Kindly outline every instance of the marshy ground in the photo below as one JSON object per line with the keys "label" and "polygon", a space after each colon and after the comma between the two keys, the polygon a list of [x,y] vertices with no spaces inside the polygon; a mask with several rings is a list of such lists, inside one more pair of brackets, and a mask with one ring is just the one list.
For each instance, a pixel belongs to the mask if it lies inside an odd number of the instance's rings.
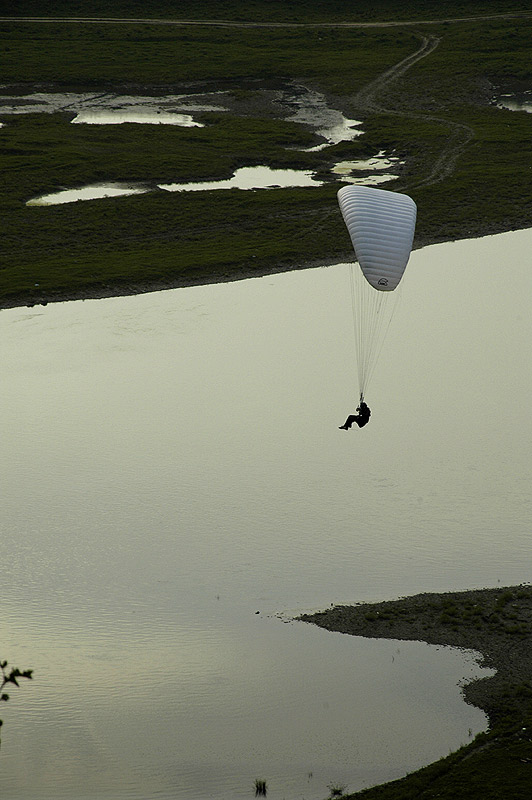
{"label": "marshy ground", "polygon": [[[160,101],[168,96],[223,92],[225,111],[198,112],[199,127],[126,123],[119,125],[71,125],[77,111],[3,115],[0,142],[4,177],[0,197],[5,232],[0,280],[0,307],[59,299],[100,296],[251,276],[353,259],[352,249],[337,208],[336,193],[344,178],[333,170],[339,162],[372,159],[378,152],[395,159],[395,180],[383,185],[411,194],[419,208],[415,246],[527,227],[531,218],[532,115],[495,107],[492,101],[497,94],[516,87],[526,89],[532,80],[528,55],[532,18],[508,5],[508,16],[488,3],[477,19],[407,23],[411,9],[403,8],[398,20],[390,19],[390,3],[374,9],[389,12],[386,26],[363,15],[361,28],[342,2],[325,21],[313,4],[303,12],[312,24],[300,24],[299,4],[288,4],[284,18],[272,17],[271,5],[250,6],[253,25],[240,17],[219,25],[207,21],[208,3],[196,23],[182,9],[187,25],[146,22],[1,21],[3,94],[18,97],[34,93],[88,92],[150,96]],[[214,190],[192,194],[159,191],[53,207],[26,206],[33,197],[104,182],[158,184],[229,179],[238,168],[260,166],[311,171],[320,183],[310,187],[285,187],[247,192]],[[349,120],[361,120],[362,135],[326,145],[315,125],[295,120],[298,91],[323,96],[327,107]],[[34,1],[27,10],[37,13],[40,5]]]}

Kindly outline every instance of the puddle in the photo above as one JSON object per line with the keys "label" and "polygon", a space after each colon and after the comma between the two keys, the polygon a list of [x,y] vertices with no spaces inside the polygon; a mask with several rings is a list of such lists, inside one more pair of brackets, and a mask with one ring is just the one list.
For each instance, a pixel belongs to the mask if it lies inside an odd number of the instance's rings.
{"label": "puddle", "polygon": [[502,95],[493,101],[498,108],[502,108],[513,111],[522,111],[528,113],[532,113],[532,91],[530,90],[520,93],[515,93]]}
{"label": "puddle", "polygon": [[327,141],[303,150],[306,152],[314,152],[344,141],[350,141],[364,133],[358,128],[363,122],[348,119],[339,111],[328,106],[325,96],[315,91],[309,90],[301,86],[297,86],[292,94],[286,93],[285,101],[297,107],[295,113],[285,118],[290,121],[314,127],[317,134]]}
{"label": "puddle", "polygon": [[153,111],[148,109],[130,110],[94,110],[88,109],[80,112],[71,122],[75,124],[94,124],[107,125],[127,123],[177,125],[183,127],[204,127],[203,123],[195,122],[191,115],[178,114],[161,111]]}
{"label": "puddle", "polygon": [[[158,184],[156,188],[169,192],[182,191],[204,191],[216,189],[240,189],[245,190],[316,186],[323,182],[314,179],[312,172],[308,171],[285,169],[274,169],[259,166],[239,168],[230,179],[217,181],[207,181],[192,183],[180,183]],[[147,186],[137,186],[112,183],[114,184],[96,184],[81,188],[64,190],[54,193],[37,197],[27,201],[26,206],[45,206],[126,195],[142,194],[154,190]]]}
{"label": "puddle", "polygon": [[[264,166],[238,168],[231,178],[223,180],[182,183],[166,183],[153,186],[110,183],[106,184],[96,184],[81,188],[64,190],[31,199],[25,204],[29,206],[44,206],[127,195],[146,193],[157,189],[170,192],[184,192],[237,189],[244,190],[253,190],[294,187],[309,187],[322,185],[323,181],[317,180],[311,170],[277,169]],[[398,158],[386,157],[383,152],[374,157],[366,160],[338,162],[330,171],[340,176],[343,182],[354,184],[375,185],[395,179],[395,174],[378,172],[392,168],[401,163]]]}
{"label": "puddle", "polygon": [[31,199],[25,204],[28,206],[44,206],[78,202],[78,201],[104,198],[125,195],[131,195],[145,193],[150,191],[147,187],[140,187],[128,186],[117,184],[97,184],[77,189],[69,189]]}
{"label": "puddle", "polygon": [[324,141],[312,147],[307,151],[318,151],[343,141],[350,141],[362,134],[360,121],[347,119],[341,112],[328,106],[326,96],[298,84],[274,91],[258,88],[250,92],[242,99],[237,99],[228,91],[209,91],[200,93],[156,96],[136,96],[111,93],[39,92],[18,96],[0,95],[0,116],[18,114],[72,112],[77,116],[71,122],[91,124],[119,124],[125,122],[149,124],[171,124],[188,127],[202,127],[202,123],[194,121],[193,113],[226,112],[230,110],[238,116],[254,115],[258,106],[272,116],[311,127]]}
{"label": "puddle", "polygon": [[396,174],[390,173],[382,174],[366,174],[380,171],[392,169],[401,164],[400,159],[394,156],[389,157],[385,155],[384,151],[380,151],[377,155],[369,159],[353,161],[343,161],[336,164],[331,170],[335,174],[341,176],[342,181],[353,184],[374,185],[386,182],[397,178]]}
{"label": "puddle", "polygon": [[75,114],[72,123],[106,125],[126,123],[175,125],[185,127],[204,127],[203,123],[194,120],[193,113],[224,112],[231,111],[238,116],[256,115],[257,108],[271,116],[311,127],[323,141],[309,148],[304,148],[305,152],[319,151],[343,141],[350,141],[363,133],[360,121],[347,119],[339,110],[329,107],[325,95],[300,85],[292,85],[273,91],[258,87],[238,99],[229,91],[213,90],[199,93],[155,96],[136,96],[111,93],[39,92],[18,96],[0,95],[0,117],[17,114],[70,112]]}
{"label": "puddle", "polygon": [[311,171],[305,171],[289,169],[273,169],[259,165],[258,167],[246,167],[236,170],[231,179],[219,181],[200,182],[184,184],[177,183],[165,184],[160,184],[159,188],[169,191],[202,191],[216,189],[231,189],[235,188],[244,190],[273,188],[278,187],[300,187],[321,185],[320,181],[314,179]]}
{"label": "puddle", "polygon": [[363,131],[354,129],[354,126],[363,124],[361,122],[350,120],[344,118],[340,123],[328,129],[320,129],[316,131],[317,135],[321,136],[328,141],[309,148],[304,148],[302,152],[316,152],[343,141],[351,141],[356,137],[362,135]]}
{"label": "puddle", "polygon": [[[111,125],[126,123],[178,125],[184,127],[204,127],[203,123],[194,121],[193,112],[229,112],[238,116],[256,116],[258,108],[268,116],[308,126],[324,141],[304,150],[318,151],[343,141],[350,141],[362,134],[361,122],[346,118],[343,113],[329,106],[325,95],[301,85],[290,85],[272,90],[261,86],[239,93],[215,90],[191,94],[151,96],[137,96],[111,93],[37,92],[21,96],[0,95],[0,115],[69,112],[73,114],[72,122],[76,124]],[[279,169],[259,166],[239,168],[228,180],[159,184],[157,188],[166,191],[200,191],[234,189],[249,190],[282,187],[308,187],[322,185],[311,170]],[[135,186],[115,183],[103,183],[75,189],[70,189],[30,199],[26,205],[41,206],[144,193],[156,189],[146,185]],[[340,162],[332,171],[348,183],[376,184],[393,179],[394,175],[368,175],[377,170],[386,170],[395,165],[393,159],[385,158],[382,152],[372,159],[356,162]]]}
{"label": "puddle", "polygon": [[371,186],[376,185],[390,181],[395,179],[399,176],[390,174],[388,175],[375,175],[355,177],[350,178],[345,180],[349,183],[358,185]]}
{"label": "puddle", "polygon": [[0,115],[39,113],[73,112],[77,115],[71,122],[93,124],[119,124],[125,122],[149,124],[170,124],[187,127],[203,127],[203,123],[193,121],[192,112],[226,111],[224,107],[206,102],[198,102],[199,98],[206,100],[212,95],[171,95],[159,97],[120,95],[109,93],[34,93],[18,97],[0,96]]}

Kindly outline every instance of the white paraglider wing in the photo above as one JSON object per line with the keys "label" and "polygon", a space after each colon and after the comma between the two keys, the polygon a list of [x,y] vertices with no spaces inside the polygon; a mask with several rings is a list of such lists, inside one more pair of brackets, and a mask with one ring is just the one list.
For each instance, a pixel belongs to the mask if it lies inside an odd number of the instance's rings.
{"label": "white paraglider wing", "polygon": [[345,186],[338,191],[338,199],[341,211],[352,241],[356,256],[363,274],[371,286],[380,291],[393,291],[400,282],[410,256],[414,234],[416,219],[416,204],[408,195],[362,186]]}
{"label": "white paraglider wing", "polygon": [[401,280],[411,252],[416,219],[416,205],[408,195],[362,186],[346,186],[339,190],[338,197],[340,208],[351,238],[359,266],[353,263],[349,265],[353,319],[353,328],[360,396],[365,396],[396,308],[401,291],[395,291]]}

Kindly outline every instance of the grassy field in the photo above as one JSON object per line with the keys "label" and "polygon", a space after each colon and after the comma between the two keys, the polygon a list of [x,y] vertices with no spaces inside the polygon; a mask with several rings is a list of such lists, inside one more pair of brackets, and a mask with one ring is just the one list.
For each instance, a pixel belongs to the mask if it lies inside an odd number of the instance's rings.
{"label": "grassy field", "polygon": [[[501,110],[488,104],[492,86],[532,85],[532,65],[528,57],[532,19],[495,19],[479,22],[376,28],[253,28],[10,22],[0,23],[3,45],[0,62],[5,93],[24,94],[39,89],[153,94],[222,89],[236,97],[256,94],[257,85],[273,88],[295,81],[325,93],[332,105],[351,118],[364,118],[364,136],[314,153],[300,150],[319,142],[310,128],[273,118],[257,101],[242,115],[226,113],[204,115],[205,128],[133,125],[98,126],[70,125],[73,113],[4,116],[0,140],[0,210],[4,224],[4,242],[0,272],[0,306],[162,285],[225,279],[352,258],[352,251],[335,203],[340,182],[329,170],[339,160],[370,157],[382,149],[401,157],[405,163],[398,180],[387,187],[410,192],[420,207],[415,245],[529,226],[532,218],[532,115]],[[26,200],[41,194],[106,181],[170,182],[228,178],[237,167],[260,164],[313,170],[327,182],[321,187],[245,192],[167,193],[159,192],[49,207],[26,207]],[[266,3],[256,1],[244,8],[237,2],[201,4],[201,17],[320,21],[370,19],[370,4],[340,2]],[[418,48],[422,35],[439,36],[439,46],[401,78],[391,83],[378,99],[381,111],[363,115],[357,104],[357,91]],[[378,19],[450,16],[516,9],[518,4],[454,3],[411,5],[383,2],[373,8]],[[193,18],[193,3],[90,3],[78,6],[88,15]],[[449,176],[426,184],[427,177],[458,123],[473,132]],[[31,2],[24,7],[27,14],[51,14],[51,4]],[[53,3],[53,15],[76,14],[76,4]]]}
{"label": "grassy field", "polygon": [[336,21],[410,20],[468,16],[481,13],[501,13],[510,11],[523,12],[523,3],[516,0],[425,0],[421,3],[407,2],[400,0],[299,0],[247,0],[245,4],[240,0],[187,0],[26,0],[23,5],[8,4],[2,13],[18,16],[44,16],[115,17],[186,19],[217,19],[265,21],[321,22],[325,19]]}
{"label": "grassy field", "polygon": [[[312,189],[281,189],[265,192],[213,192],[197,195],[159,193],[50,207],[27,208],[25,201],[38,194],[100,181],[175,181],[229,177],[238,166],[258,164],[315,169],[323,175],[336,160],[371,155],[383,148],[407,160],[398,188],[408,190],[419,204],[418,244],[528,225],[532,211],[530,201],[530,171],[522,167],[531,162],[531,117],[488,107],[481,92],[487,80],[504,82],[531,77],[526,50],[531,23],[502,20],[437,27],[442,42],[435,52],[389,89],[381,105],[407,115],[378,114],[366,119],[364,137],[313,154],[293,150],[316,143],[309,129],[266,117],[257,108],[255,116],[210,115],[205,129],[190,129],[161,126],[71,126],[69,113],[6,117],[1,142],[3,180],[0,202],[6,233],[0,285],[0,302],[7,303],[93,291],[162,282],[217,279],[350,257],[350,245],[336,210],[337,181]],[[172,28],[161,26],[3,23],[3,80],[28,91],[34,85],[92,90],[177,91],[190,84],[240,91],[258,78],[271,84],[295,80],[320,89],[349,115],[356,114],[356,91],[417,48],[419,38],[409,29],[344,30]],[[429,186],[415,188],[449,136],[448,120],[469,124],[476,134],[449,179]],[[469,45],[473,31],[479,48],[473,54]]]}

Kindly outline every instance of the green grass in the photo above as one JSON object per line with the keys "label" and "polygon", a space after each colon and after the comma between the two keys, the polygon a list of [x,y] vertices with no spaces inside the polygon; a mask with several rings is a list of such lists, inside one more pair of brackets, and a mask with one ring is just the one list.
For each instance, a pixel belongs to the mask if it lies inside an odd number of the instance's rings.
{"label": "green grass", "polygon": [[443,18],[449,16],[469,16],[475,13],[501,13],[505,11],[523,11],[523,4],[517,0],[472,0],[425,0],[421,3],[391,0],[246,0],[245,5],[239,0],[204,0],[200,3],[194,0],[117,0],[25,0],[24,4],[13,4],[6,10],[6,14],[19,16],[142,17],[180,19],[209,19],[291,21],[301,22],[329,20],[409,20],[435,18]]}
{"label": "green grass", "polygon": [[[364,120],[364,137],[315,153],[298,150],[318,142],[309,128],[275,119],[250,104],[246,117],[223,113],[200,116],[205,128],[136,125],[102,126],[71,125],[72,113],[6,116],[0,139],[0,208],[4,231],[0,281],[0,304],[30,301],[43,295],[74,295],[100,287],[140,286],[155,282],[205,281],[351,257],[351,245],[338,213],[335,195],[340,185],[329,171],[335,161],[370,156],[382,149],[403,157],[406,166],[394,187],[411,193],[419,207],[416,242],[438,241],[528,226],[531,220],[532,116],[490,108],[482,91],[488,81],[532,80],[528,54],[532,22],[498,21],[430,26],[429,34],[441,37],[440,46],[386,91],[381,105],[406,115],[379,113]],[[253,99],[257,80],[271,89],[292,80],[325,91],[331,104],[356,119],[355,94],[360,88],[417,48],[423,28],[343,29],[177,27],[158,25],[100,25],[1,23],[0,68],[4,83],[11,83],[17,92],[44,89],[157,93],[223,89],[241,101]],[[106,181],[170,182],[228,178],[238,166],[263,164],[312,170],[330,182],[320,188],[175,194],[161,192],[52,207],[26,208],[25,201],[40,194]],[[244,8],[258,18],[272,18],[273,11],[331,20],[342,14],[368,16],[369,4],[324,3],[256,4]],[[448,140],[454,122],[470,126],[475,133],[449,177],[430,186],[420,185]],[[236,3],[205,3],[200,12],[210,17],[216,10],[239,17]],[[170,13],[170,4],[127,5],[137,15]],[[86,13],[119,14],[126,4],[86,7]],[[464,4],[446,4],[439,9],[452,16],[464,12]],[[391,2],[375,7],[375,16],[398,8]],[[193,6],[181,4],[178,13],[188,17]],[[495,5],[487,2],[474,9],[493,12]],[[42,13],[46,5],[32,4],[27,10]],[[418,6],[405,6],[404,13],[411,17]]]}
{"label": "green grass", "polygon": [[6,23],[0,23],[0,34],[4,45],[0,54],[0,66],[3,82],[52,81],[59,85],[104,86],[117,83],[166,84],[175,85],[190,81],[229,81],[258,78],[272,80],[298,76],[309,80],[318,78],[346,93],[356,90],[379,72],[408,54],[415,47],[416,37],[409,31],[365,31],[336,28],[328,29],[269,28],[177,27],[164,25],[45,23]]}
{"label": "green grass", "polygon": [[348,796],[362,800],[431,800],[436,797],[442,800],[526,800],[530,796],[531,778],[530,774],[532,751],[530,740],[532,733],[532,717],[524,731],[523,726],[508,728],[477,736],[473,743],[443,759],[398,781],[376,787]]}
{"label": "green grass", "polygon": [[322,224],[334,201],[335,185],[303,189],[177,193],[154,191],[148,194],[56,206],[27,207],[23,204],[33,196],[48,193],[62,186],[75,187],[104,180],[169,182],[229,177],[238,166],[267,162],[272,166],[309,168],[315,164],[315,154],[295,153],[286,146],[309,145],[314,139],[300,126],[264,119],[239,119],[221,115],[203,129],[137,125],[103,126],[70,125],[65,115],[19,115],[3,130],[7,169],[0,206],[6,224],[0,280],[0,301],[28,291],[35,297],[35,283],[39,283],[39,293],[115,284],[122,285],[183,278],[200,281],[206,273],[214,277],[228,276],[233,271],[262,270],[282,259],[288,265],[313,257],[323,236],[327,241],[332,231],[342,234],[344,230],[336,216],[327,227]]}
{"label": "green grass", "polygon": [[[238,166],[265,164],[327,172],[333,155],[298,151],[319,141],[307,127],[262,116],[234,117],[228,113],[206,115],[204,128],[135,125],[105,126],[70,125],[73,114],[65,112],[51,115],[19,115],[6,118],[1,140],[0,162],[5,179],[0,190],[0,207],[6,230],[0,281],[0,304],[19,296],[36,297],[35,283],[39,283],[39,292],[72,292],[114,283],[119,286],[159,281],[199,280],[264,270],[278,264],[291,266],[347,250],[349,241],[337,214],[326,227],[323,223],[335,208],[336,183],[317,189],[180,194],[156,192],[141,196],[46,207],[25,207],[27,199],[59,189],[104,181],[173,182],[228,178]],[[110,84],[107,64],[112,61],[115,81],[134,80],[136,92],[158,76],[156,86],[172,78],[187,81],[200,78],[212,88],[226,88],[238,97],[242,83],[262,76],[266,69],[270,80],[313,79],[330,64],[328,74],[331,85],[339,82],[347,61],[355,67],[346,87],[350,91],[410,52],[416,40],[409,34],[352,35],[347,32],[328,32],[319,48],[314,31],[292,35],[283,30],[271,36],[257,31],[172,30],[147,27],[5,26],[4,31],[10,47],[3,52],[2,73],[16,84],[30,84],[42,75],[56,86],[106,89]],[[373,155],[372,146],[357,142],[349,147],[350,155]],[[79,39],[76,53],[66,45],[75,35]],[[105,52],[105,60],[98,59],[97,52]],[[181,91],[173,83],[169,91]],[[378,52],[369,59],[369,49]]]}

